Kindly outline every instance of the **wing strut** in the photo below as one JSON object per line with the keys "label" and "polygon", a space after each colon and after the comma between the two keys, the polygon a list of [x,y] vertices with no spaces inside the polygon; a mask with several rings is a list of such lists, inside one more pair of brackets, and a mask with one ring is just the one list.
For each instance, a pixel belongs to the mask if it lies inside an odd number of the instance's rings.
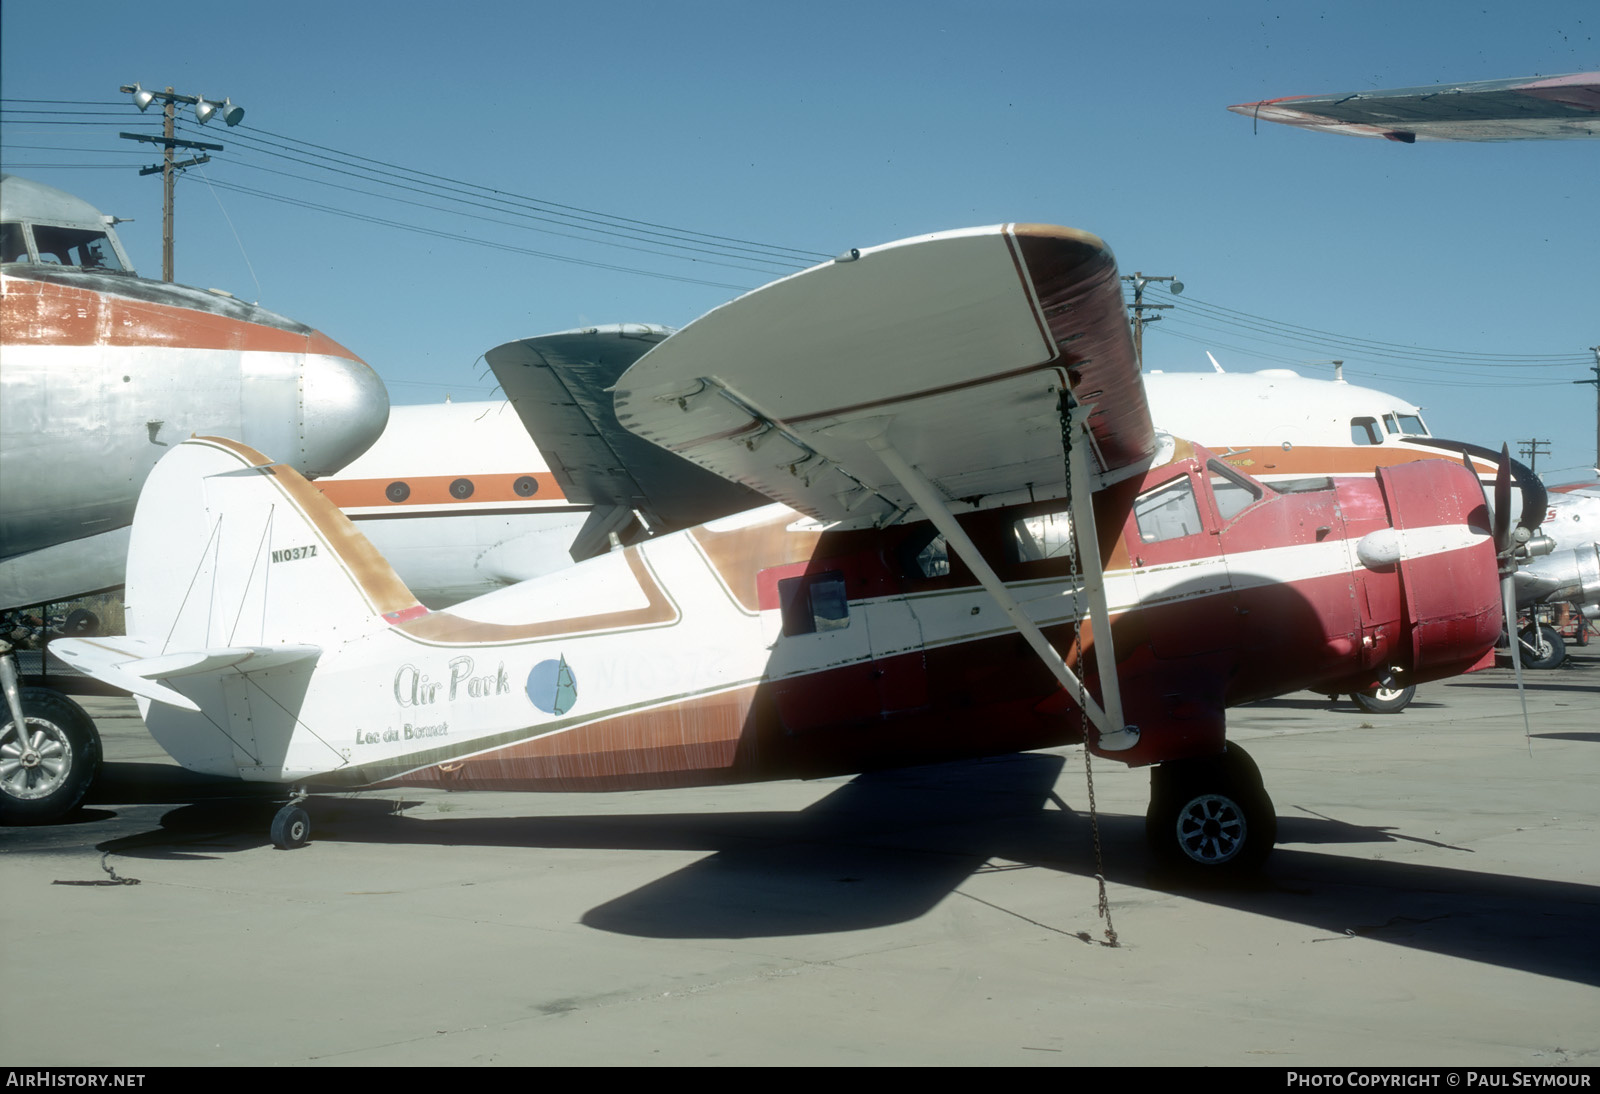
{"label": "wing strut", "polygon": [[[1123,722],[1104,586],[1101,573],[1086,463],[1081,459],[1073,461],[1074,482],[1072,513],[1080,545],[1089,544],[1082,561],[1091,603],[1091,616],[1096,634],[1103,637],[1095,643],[1107,710],[1096,703],[1060,655],[1012,595],[962,529],[937,489],[902,457],[887,438],[889,419],[879,419],[884,428],[875,435],[864,438],[885,466],[939,530],[1063,687],[1081,697],[1085,712],[1099,732],[1098,748],[1108,751],[1122,751],[1138,742],[1138,729]],[[1081,429],[1081,420],[1074,420],[1074,433]]]}
{"label": "wing strut", "polygon": [[[1069,471],[1071,479],[1072,516],[1082,578],[1089,601],[1093,632],[1097,637],[1094,646],[1105,708],[1112,730],[1101,729],[1100,749],[1108,751],[1120,751],[1133,747],[1139,740],[1139,728],[1126,724],[1120,696],[1120,685],[1115,657],[1098,535],[1093,508],[1093,490],[1090,482],[1088,460],[1081,457],[1072,460],[1069,447]],[[1093,442],[1087,423],[1093,407],[1077,406],[1070,413],[1070,434],[1075,448],[1078,437],[1084,439],[1086,451]]]}

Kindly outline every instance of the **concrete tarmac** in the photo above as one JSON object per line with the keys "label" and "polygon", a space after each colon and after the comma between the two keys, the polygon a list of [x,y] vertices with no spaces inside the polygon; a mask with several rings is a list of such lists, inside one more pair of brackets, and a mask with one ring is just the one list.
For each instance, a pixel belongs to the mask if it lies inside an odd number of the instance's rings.
{"label": "concrete tarmac", "polygon": [[1095,759],[1092,773],[1110,912],[1120,946],[1105,944],[1083,751],[1065,749],[851,779],[610,795],[396,792],[313,798],[314,843],[287,853],[267,841],[272,799],[178,770],[145,733],[129,699],[84,697],[105,738],[106,772],[74,824],[0,830],[0,1063],[15,1065],[1081,1065],[1594,1065],[1600,1061],[1600,645],[1527,677],[1533,737],[1525,737],[1509,667],[1425,686],[1403,714],[1376,717],[1305,692],[1231,712],[1231,734],[1258,760],[1279,815],[1279,845],[1256,880],[1203,885],[1157,870],[1142,838],[1149,775]]}

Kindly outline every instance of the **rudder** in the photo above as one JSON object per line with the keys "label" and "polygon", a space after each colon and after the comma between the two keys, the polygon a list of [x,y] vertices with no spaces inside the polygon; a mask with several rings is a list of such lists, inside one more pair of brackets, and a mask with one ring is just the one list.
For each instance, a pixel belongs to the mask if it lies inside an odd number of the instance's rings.
{"label": "rudder", "polygon": [[129,549],[126,587],[128,635],[154,642],[162,650],[274,645],[347,639],[425,610],[388,564],[342,512],[291,467],[275,463],[247,446],[221,438],[190,438],[165,455],[148,478],[136,510]]}

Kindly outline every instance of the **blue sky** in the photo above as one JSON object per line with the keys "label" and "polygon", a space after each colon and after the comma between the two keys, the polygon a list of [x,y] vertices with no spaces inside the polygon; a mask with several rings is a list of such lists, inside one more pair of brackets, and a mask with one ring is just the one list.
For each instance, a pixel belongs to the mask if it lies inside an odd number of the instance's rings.
{"label": "blue sky", "polygon": [[[793,267],[729,268],[707,255],[649,254],[531,230],[528,222],[447,197],[396,191],[371,177],[386,164],[617,217],[824,255],[924,232],[1011,220],[1059,222],[1100,233],[1125,270],[1180,276],[1188,291],[1146,337],[1146,367],[1203,371],[1208,348],[1230,369],[1247,370],[1345,358],[1347,377],[1421,403],[1435,432],[1487,443],[1539,437],[1552,443],[1538,464],[1555,481],[1581,476],[1595,461],[1595,389],[1580,386],[1600,339],[1600,142],[1397,145],[1253,125],[1224,107],[1260,98],[1600,69],[1600,20],[1591,3],[1298,3],[803,3],[274,3],[167,11],[143,5],[6,0],[1,141],[6,169],[65,188],[132,222],[120,228],[141,272],[160,275],[160,179],[136,174],[156,158],[115,133],[158,128],[116,90],[124,82],[237,101],[248,113],[239,130],[186,123],[184,136],[228,146],[178,183],[177,280],[225,289],[318,327],[371,362],[400,403],[489,396],[480,353],[508,339],[596,323],[639,321],[679,325]],[[425,229],[428,235],[308,207],[323,206]],[[1293,344],[1277,324],[1330,333]],[[646,230],[634,224],[610,240],[638,247]],[[331,173],[331,150],[364,158]]]}

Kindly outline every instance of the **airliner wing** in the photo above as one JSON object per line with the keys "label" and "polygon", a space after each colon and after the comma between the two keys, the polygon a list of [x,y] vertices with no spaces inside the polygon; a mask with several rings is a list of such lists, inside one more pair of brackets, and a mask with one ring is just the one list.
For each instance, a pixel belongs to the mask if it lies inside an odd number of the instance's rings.
{"label": "airliner wing", "polygon": [[920,509],[876,453],[889,444],[942,492],[952,511],[1062,495],[1068,476],[1063,450],[1063,393],[1087,408],[1090,444],[1071,448],[1104,482],[1147,467],[1156,448],[1112,253],[1096,236],[1063,227],[1012,224],[929,235],[851,252],[754,291],[707,314],[653,349],[624,373],[615,390],[616,418],[631,431],[724,477],[822,520],[878,524],[913,515]]}
{"label": "airliner wing", "polygon": [[673,333],[670,328],[645,324],[621,324],[574,330],[509,342],[487,352],[486,359],[570,502],[594,507],[596,536],[580,535],[580,541],[597,540],[573,552],[579,557],[605,550],[604,531],[621,528],[637,510],[656,532],[686,527],[765,503],[764,499],[649,444],[622,427],[613,409],[610,389],[629,366]]}
{"label": "airliner wing", "polygon": [[1522,78],[1327,95],[1293,96],[1231,106],[1227,109],[1249,117],[1310,129],[1389,139],[1408,144],[1417,141],[1493,141],[1592,138],[1600,137],[1600,71],[1541,78]]}

